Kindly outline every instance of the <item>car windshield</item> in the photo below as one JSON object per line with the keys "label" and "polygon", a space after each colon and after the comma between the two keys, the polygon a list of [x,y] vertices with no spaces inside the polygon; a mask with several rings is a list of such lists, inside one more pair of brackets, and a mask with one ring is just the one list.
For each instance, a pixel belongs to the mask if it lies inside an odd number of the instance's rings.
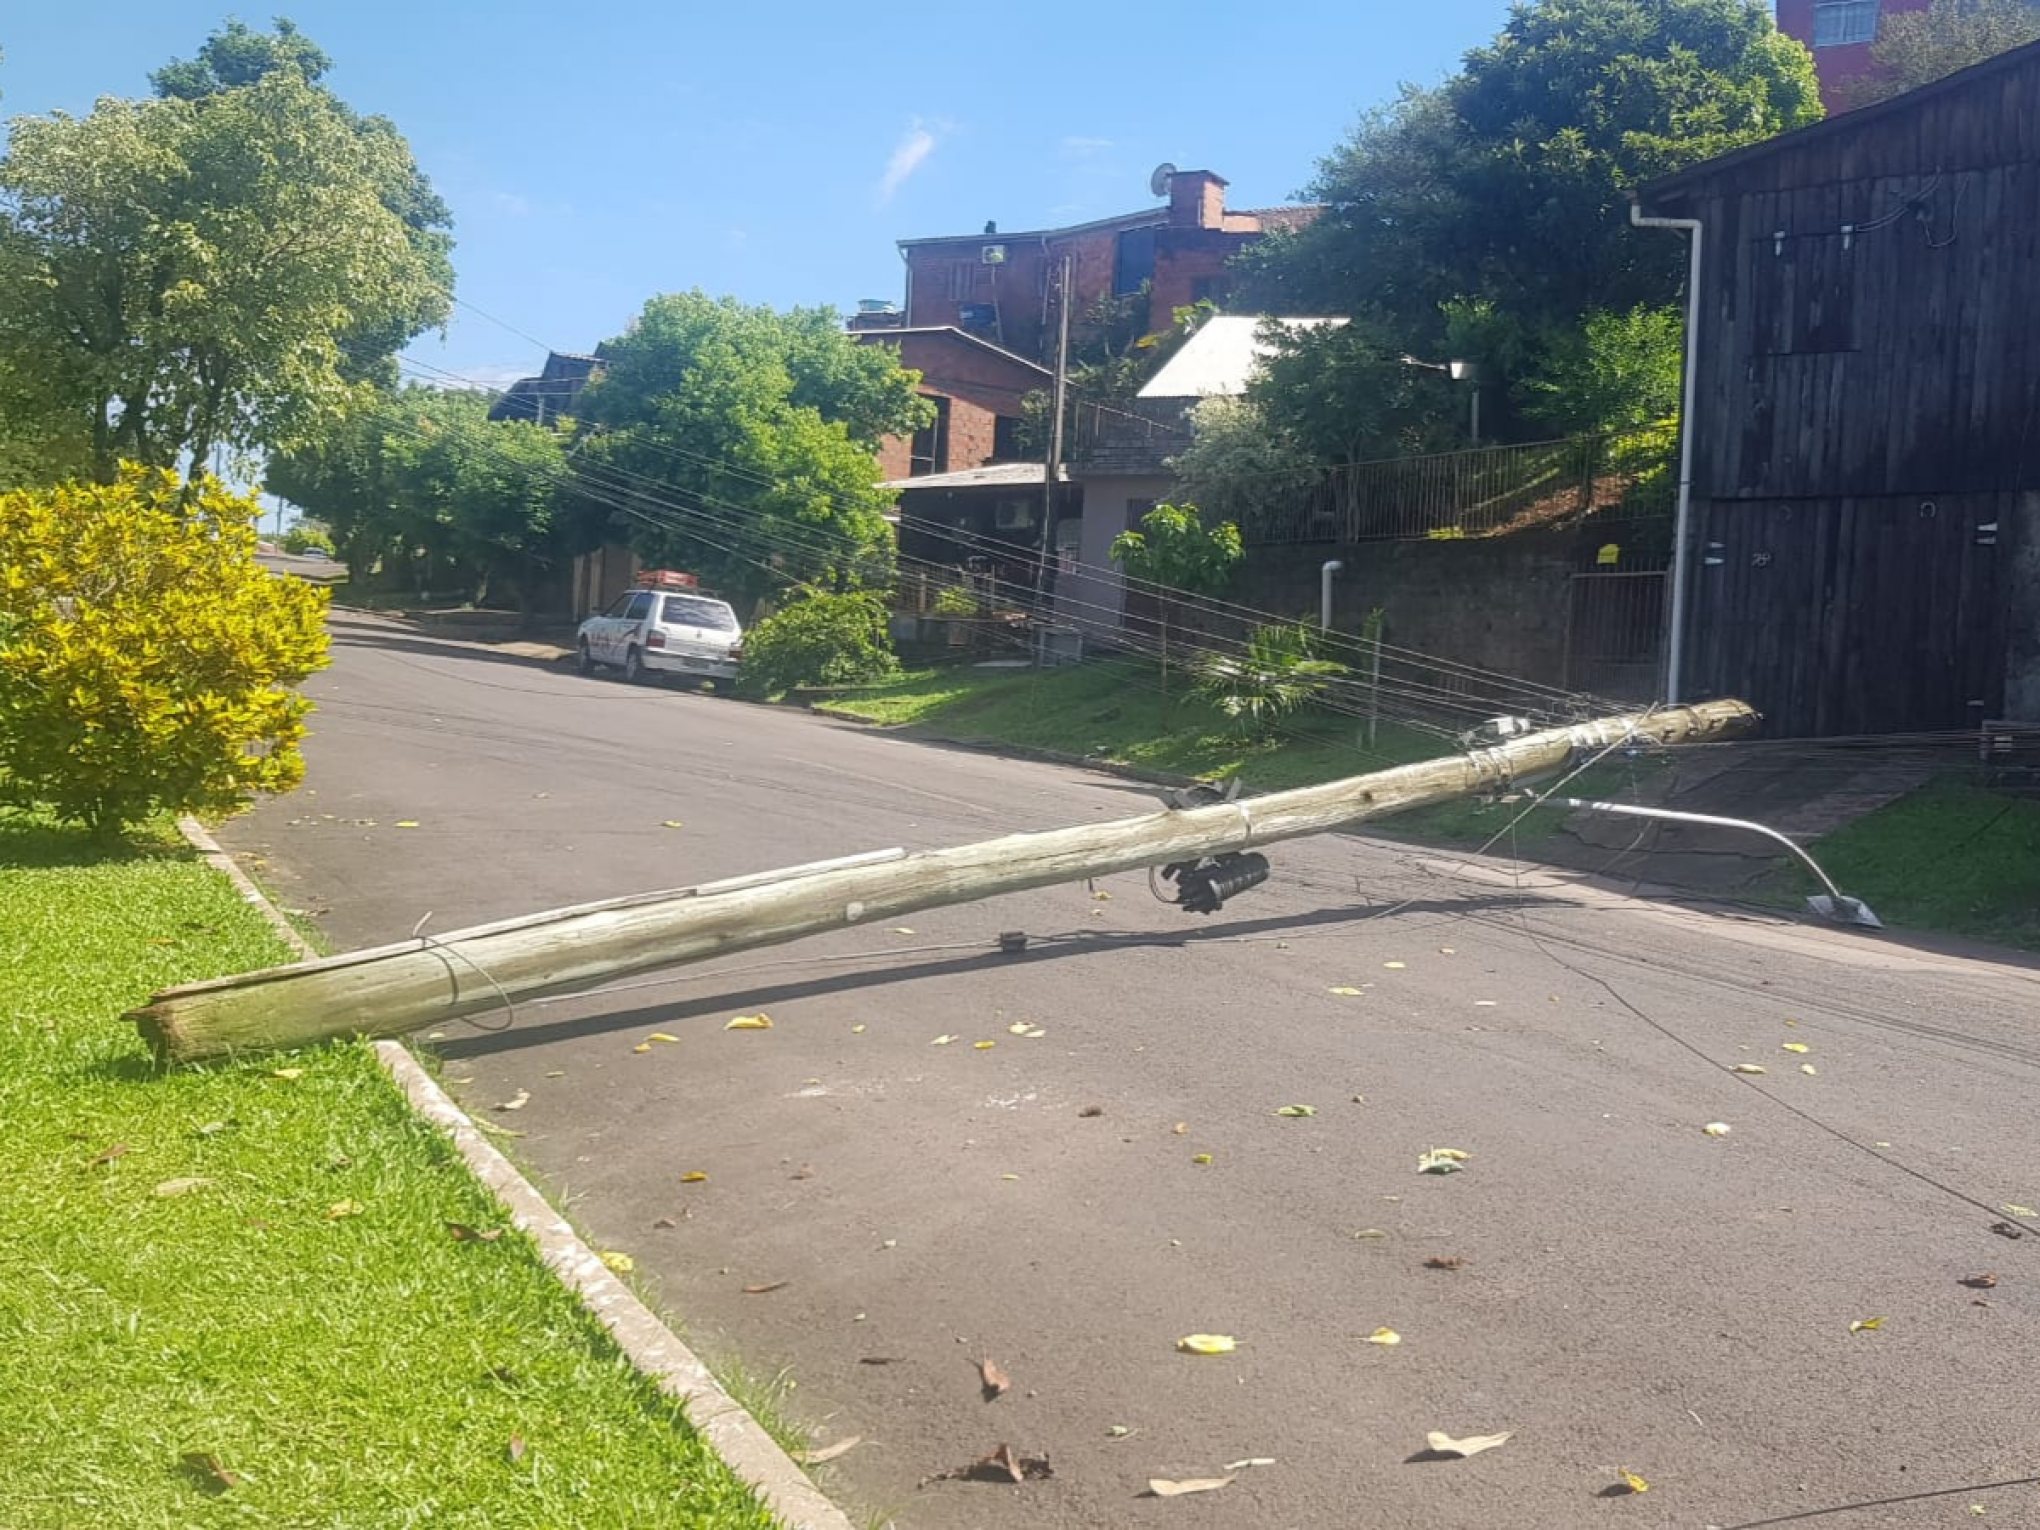
{"label": "car windshield", "polygon": [[732,609],[722,602],[699,597],[669,595],[665,597],[664,620],[667,624],[686,625],[722,631],[734,631],[738,628]]}

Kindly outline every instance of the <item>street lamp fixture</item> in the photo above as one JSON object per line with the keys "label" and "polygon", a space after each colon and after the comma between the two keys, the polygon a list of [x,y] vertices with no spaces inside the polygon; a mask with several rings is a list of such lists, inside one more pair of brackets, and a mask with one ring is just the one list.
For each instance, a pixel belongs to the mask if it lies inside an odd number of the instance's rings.
{"label": "street lamp fixture", "polygon": [[1404,365],[1445,373],[1454,382],[1468,382],[1472,384],[1470,408],[1470,443],[1477,447],[1480,443],[1480,376],[1478,364],[1467,360],[1453,360],[1445,362],[1427,361],[1405,353],[1399,358]]}

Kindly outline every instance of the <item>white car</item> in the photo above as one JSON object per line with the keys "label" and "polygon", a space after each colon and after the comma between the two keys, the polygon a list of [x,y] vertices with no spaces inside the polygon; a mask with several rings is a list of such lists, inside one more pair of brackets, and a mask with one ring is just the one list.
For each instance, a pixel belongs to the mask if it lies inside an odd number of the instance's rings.
{"label": "white car", "polygon": [[732,608],[720,599],[697,593],[678,593],[655,589],[636,589],[618,597],[605,613],[587,618],[577,631],[577,664],[584,675],[604,665],[621,669],[624,679],[635,682],[650,676],[672,676],[691,681],[734,681],[742,657],[742,630]]}

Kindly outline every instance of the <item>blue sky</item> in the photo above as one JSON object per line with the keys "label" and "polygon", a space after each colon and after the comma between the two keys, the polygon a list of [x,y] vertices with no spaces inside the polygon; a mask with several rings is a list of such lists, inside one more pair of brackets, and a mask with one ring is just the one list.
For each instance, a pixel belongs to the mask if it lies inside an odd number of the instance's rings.
{"label": "blue sky", "polygon": [[[976,231],[990,218],[1009,230],[1080,221],[1149,206],[1148,173],[1160,160],[1225,174],[1234,207],[1290,201],[1363,109],[1391,98],[1399,81],[1436,82],[1504,23],[1507,0],[1429,0],[1424,5],[1306,0],[1266,10],[1199,0],[1103,8],[1045,0],[1033,4],[849,8],[792,0],[781,4],[559,5],[520,0],[301,0],[276,5],[335,58],[328,83],[354,107],[394,118],[455,214],[460,298],[530,339],[461,307],[447,333],[415,344],[414,359],[493,383],[536,368],[544,346],[582,350],[619,331],[650,294],[696,287],[754,302],[852,307],[860,297],[900,298],[899,237]],[[144,95],[149,70],[193,51],[231,11],[194,0],[107,0],[37,5],[19,0],[0,21],[0,113],[86,112],[99,94]]]}

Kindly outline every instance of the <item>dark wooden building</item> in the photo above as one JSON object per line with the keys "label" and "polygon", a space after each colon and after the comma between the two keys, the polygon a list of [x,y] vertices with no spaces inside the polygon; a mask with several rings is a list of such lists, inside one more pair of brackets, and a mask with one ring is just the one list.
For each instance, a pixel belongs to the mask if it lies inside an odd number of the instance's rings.
{"label": "dark wooden building", "polygon": [[1968,728],[2002,717],[2040,718],[2040,44],[2017,50],[1900,97],[1713,160],[1646,188],[1639,199],[1648,215],[1700,220],[1702,231],[1685,694],[1744,696],[1766,712],[1773,735],[1833,735]]}

